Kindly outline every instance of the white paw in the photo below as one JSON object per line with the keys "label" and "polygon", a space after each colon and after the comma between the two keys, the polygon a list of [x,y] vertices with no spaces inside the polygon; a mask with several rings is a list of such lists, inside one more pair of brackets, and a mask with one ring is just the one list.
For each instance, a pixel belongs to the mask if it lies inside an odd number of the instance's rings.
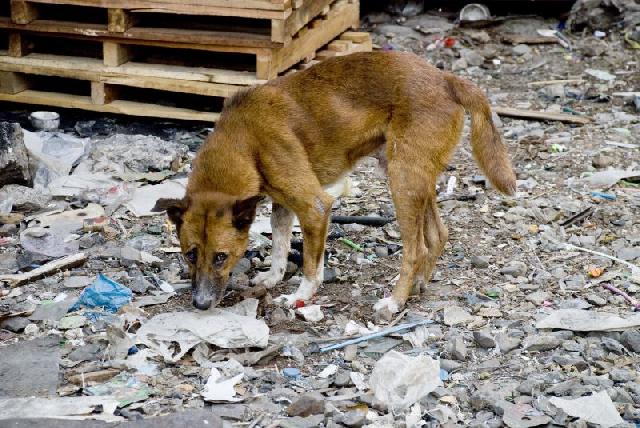
{"label": "white paw", "polygon": [[383,319],[390,319],[391,316],[396,313],[399,312],[400,308],[397,302],[392,297],[388,297],[379,300],[374,306],[374,310],[377,314],[377,315]]}
{"label": "white paw", "polygon": [[293,294],[282,295],[278,297],[273,300],[275,304],[276,304],[287,307],[293,307],[295,306],[295,302],[299,300],[306,300],[302,298],[296,293],[291,293]]}
{"label": "white paw", "polygon": [[263,286],[267,288],[271,288],[275,286],[279,282],[282,280],[282,275],[275,271],[269,270],[270,271],[260,272],[251,280],[251,284],[259,286]]}

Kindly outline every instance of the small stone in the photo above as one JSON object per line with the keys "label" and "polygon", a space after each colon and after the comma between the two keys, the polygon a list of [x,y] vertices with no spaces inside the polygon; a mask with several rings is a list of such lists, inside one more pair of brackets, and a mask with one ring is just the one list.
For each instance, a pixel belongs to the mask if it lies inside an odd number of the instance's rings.
{"label": "small stone", "polygon": [[338,387],[348,387],[353,385],[353,383],[349,371],[340,368],[336,374],[333,384]]}
{"label": "small stone", "polygon": [[551,299],[551,294],[547,292],[543,291],[536,291],[526,296],[526,300],[532,303],[537,306],[541,306],[544,302]]}
{"label": "small stone", "polygon": [[462,367],[462,365],[460,362],[448,359],[440,359],[440,365],[441,369],[446,371],[450,373]]}
{"label": "small stone", "polygon": [[640,352],[640,329],[634,330],[628,330],[621,334],[621,342],[625,347],[631,351],[636,352]]}
{"label": "small stone", "polygon": [[344,360],[347,361],[352,361],[356,359],[357,355],[358,348],[357,345],[353,344],[354,345],[349,345],[344,348]]}
{"label": "small stone", "polygon": [[348,427],[354,427],[358,428],[364,426],[366,419],[366,413],[356,410],[346,412],[340,419],[339,422]]}
{"label": "small stone", "polygon": [[585,298],[588,302],[594,305],[601,306],[605,305],[607,302],[607,300],[595,294],[590,294],[585,297]]}
{"label": "small stone", "polygon": [[387,246],[376,246],[374,251],[377,257],[387,257],[389,254],[389,250]]}
{"label": "small stone", "polygon": [[252,265],[250,260],[246,258],[241,258],[234,267],[231,274],[235,274],[246,273],[251,269]]}
{"label": "small stone", "polygon": [[24,334],[28,336],[33,336],[39,333],[39,329],[37,325],[33,323],[29,323],[31,324],[26,325],[24,329]]}
{"label": "small stone", "polygon": [[602,339],[602,343],[603,347],[609,351],[619,354],[621,354],[625,353],[625,347],[618,341],[610,337],[603,337]]}
{"label": "small stone", "polygon": [[609,374],[612,380],[618,382],[625,382],[634,381],[638,376],[637,372],[627,369],[617,368],[613,368]]}
{"label": "small stone", "polygon": [[0,328],[8,330],[14,333],[19,333],[25,330],[25,329],[30,323],[27,318],[19,317],[13,317],[5,320],[0,323]]}
{"label": "small stone", "polygon": [[490,258],[486,256],[472,256],[470,260],[471,264],[474,268],[480,269],[484,269],[489,267],[489,264]]}
{"label": "small stone", "polygon": [[473,66],[479,66],[483,65],[485,60],[484,56],[473,50],[469,49],[464,49],[460,52],[462,59],[463,57],[468,65]]}
{"label": "small stone", "polygon": [[459,58],[452,63],[452,71],[458,71],[462,70],[467,69],[469,65],[468,65],[467,61],[463,58]]}
{"label": "small stone", "polygon": [[289,320],[289,319],[283,308],[277,307],[271,313],[270,318],[270,322],[269,324],[273,326],[280,324]]}
{"label": "small stone", "polygon": [[623,260],[627,261],[631,261],[640,258],[640,246],[636,246],[638,247],[628,247],[622,248],[617,251],[617,257]]}
{"label": "small stone", "polygon": [[324,413],[325,403],[323,396],[319,393],[314,392],[310,392],[302,395],[287,408],[287,414],[290,416],[300,416],[304,417],[317,414]]}
{"label": "small stone", "polygon": [[519,347],[521,342],[520,338],[511,336],[506,333],[500,333],[496,335],[496,341],[498,349],[503,353],[507,353]]}
{"label": "small stone", "polygon": [[600,169],[604,169],[612,165],[616,161],[611,157],[602,153],[599,153],[593,157],[592,160],[592,164],[594,168]]}
{"label": "small stone", "polygon": [[531,49],[528,45],[524,44],[520,44],[513,47],[512,52],[517,56],[522,56],[531,53]]}
{"label": "small stone", "polygon": [[523,262],[519,261],[512,261],[499,271],[501,274],[516,277],[524,276],[528,269],[527,265]]}
{"label": "small stone", "polygon": [[461,307],[457,306],[448,306],[444,308],[444,312],[443,316],[445,325],[452,326],[463,324],[466,324],[473,321],[474,317]]}
{"label": "small stone", "polygon": [[524,349],[530,352],[541,352],[551,350],[556,348],[561,345],[562,341],[561,339],[555,336],[547,335],[536,335],[530,336],[525,340]]}
{"label": "small stone", "polygon": [[320,321],[324,319],[324,315],[321,309],[321,305],[313,305],[309,306],[306,306],[298,308],[297,311],[306,321],[311,322],[316,322]]}
{"label": "small stone", "polygon": [[102,359],[103,355],[104,347],[98,344],[91,343],[84,346],[78,348],[71,352],[68,356],[69,359],[73,361],[97,361]]}
{"label": "small stone", "polygon": [[486,329],[481,331],[477,331],[473,332],[473,335],[475,343],[482,348],[492,348],[496,347],[496,341]]}
{"label": "small stone", "polygon": [[326,283],[333,283],[337,281],[338,280],[339,272],[336,268],[325,268],[324,271],[324,277],[323,282]]}
{"label": "small stone", "polygon": [[457,337],[448,343],[448,353],[451,359],[462,361],[466,359],[468,351],[464,343],[464,341],[461,337]]}

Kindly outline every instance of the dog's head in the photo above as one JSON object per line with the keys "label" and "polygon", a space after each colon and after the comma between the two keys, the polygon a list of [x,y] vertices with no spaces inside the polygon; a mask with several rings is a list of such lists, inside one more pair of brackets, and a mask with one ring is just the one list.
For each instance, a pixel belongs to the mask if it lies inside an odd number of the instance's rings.
{"label": "dog's head", "polygon": [[225,194],[210,192],[205,192],[198,194],[193,194],[182,199],[159,199],[152,211],[166,211],[169,218],[176,226],[183,255],[189,266],[192,283],[192,295],[193,303],[196,308],[204,310],[217,305],[224,296],[230,274],[234,266],[244,254],[248,244],[249,230],[254,219],[257,205],[264,197],[256,196],[243,199],[237,199]]}

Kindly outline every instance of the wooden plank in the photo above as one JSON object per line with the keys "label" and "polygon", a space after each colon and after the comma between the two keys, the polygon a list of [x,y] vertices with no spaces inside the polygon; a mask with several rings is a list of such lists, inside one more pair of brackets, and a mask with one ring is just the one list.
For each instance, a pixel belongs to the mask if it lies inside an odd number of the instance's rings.
{"label": "wooden plank", "polygon": [[55,273],[61,270],[79,266],[85,263],[87,259],[86,253],[78,253],[78,254],[66,256],[57,260],[45,264],[26,273],[4,275],[0,275],[0,281],[8,283],[10,287],[15,287]]}
{"label": "wooden plank", "polygon": [[558,121],[563,122],[584,125],[591,123],[591,118],[579,116],[569,114],[527,110],[503,107],[491,107],[498,115],[502,116],[525,119]]}
{"label": "wooden plank", "polygon": [[371,39],[370,34],[366,32],[348,31],[339,36],[341,40],[348,40],[357,43],[370,43]]}
{"label": "wooden plank", "polygon": [[17,58],[0,55],[0,69],[17,72],[92,80],[99,80],[99,76],[118,78],[142,78],[187,81],[195,81],[207,84],[224,84],[224,90],[228,90],[235,85],[253,85],[267,82],[264,80],[257,80],[254,73],[219,69],[202,68],[168,65],[159,65],[130,62],[117,67],[105,66],[102,60],[96,59],[33,53],[27,57]]}
{"label": "wooden plank", "polygon": [[17,103],[52,106],[60,108],[73,108],[105,113],[111,113],[145,117],[152,117],[183,120],[215,122],[219,117],[219,113],[204,112],[183,108],[168,107],[164,106],[129,101],[117,100],[107,104],[101,105],[93,104],[89,96],[82,96],[50,92],[45,92],[30,90],[26,90],[16,94],[0,94],[0,101],[14,102]]}
{"label": "wooden plank", "polygon": [[111,42],[103,42],[103,60],[105,65],[115,67],[119,66],[129,61],[130,57],[130,49],[126,46],[117,43]]}
{"label": "wooden plank", "polygon": [[271,39],[276,42],[284,43],[289,41],[298,31],[309,23],[313,19],[322,13],[334,0],[307,0],[285,20],[272,20],[272,34]]}
{"label": "wooden plank", "polygon": [[110,103],[117,99],[117,89],[110,85],[103,82],[91,82],[91,99],[94,104],[102,105]]}
{"label": "wooden plank", "polygon": [[291,43],[287,44],[283,48],[273,52],[273,55],[269,65],[257,70],[256,74],[258,78],[271,78],[266,76],[271,76],[287,69],[306,58],[312,58],[319,47],[327,44],[339,34],[355,25],[359,20],[359,2],[356,0],[338,0],[332,7],[328,15],[326,20],[317,19],[309,25],[310,29],[303,34],[293,39]]}
{"label": "wooden plank", "polygon": [[22,75],[18,73],[5,71],[0,71],[0,92],[8,94],[15,94],[20,92],[29,88],[29,83],[27,79]]}
{"label": "wooden plank", "polygon": [[255,3],[253,7],[241,7],[249,4],[232,1],[226,5],[204,4],[194,4],[190,1],[183,2],[177,1],[168,2],[161,0],[30,0],[31,3],[55,4],[107,8],[120,8],[135,11],[151,11],[159,13],[172,13],[211,16],[229,16],[256,19],[286,19],[292,12],[291,7],[283,3],[271,8],[265,8],[275,4],[270,2]]}
{"label": "wooden plank", "polygon": [[275,48],[283,45],[271,41],[271,36],[253,33],[197,30],[185,29],[159,28],[133,27],[124,32],[110,32],[107,24],[92,24],[66,21],[40,20],[33,21],[27,27],[13,23],[7,18],[0,18],[0,28],[15,30],[54,34],[103,41],[109,40],[132,44],[138,44],[142,42],[160,42],[178,44],[183,44],[185,48],[196,48],[210,51],[213,46],[237,47],[236,51],[246,48],[251,52],[256,52],[252,48],[262,48],[266,47]]}
{"label": "wooden plank", "polygon": [[13,57],[21,57],[25,56],[29,54],[31,50],[29,45],[26,41],[22,34],[18,33],[10,33],[9,36],[8,54]]}
{"label": "wooden plank", "polygon": [[110,32],[121,33],[125,32],[134,25],[137,19],[127,10],[119,8],[109,8],[108,11],[108,31]]}
{"label": "wooden plank", "polygon": [[38,13],[37,8],[31,3],[27,1],[23,0],[11,0],[10,4],[11,10],[11,18],[14,23],[19,24],[27,24],[38,18]]}

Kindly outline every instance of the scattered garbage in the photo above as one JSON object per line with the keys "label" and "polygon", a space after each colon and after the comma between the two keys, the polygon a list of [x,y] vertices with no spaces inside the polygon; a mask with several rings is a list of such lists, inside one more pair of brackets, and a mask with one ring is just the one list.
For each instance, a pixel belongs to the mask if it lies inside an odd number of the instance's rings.
{"label": "scattered garbage", "polygon": [[76,311],[80,309],[99,309],[104,311],[113,313],[117,312],[119,308],[131,302],[132,296],[132,292],[129,288],[125,287],[101,274],[99,274],[95,281],[89,286],[83,290],[78,300],[70,309],[70,311]]}
{"label": "scattered garbage", "polygon": [[123,417],[113,415],[119,402],[115,399],[110,397],[102,397],[80,396],[82,397],[28,398],[0,398],[0,420],[14,420],[39,418],[56,419],[95,420],[107,422],[113,422],[124,421]]}
{"label": "scattered garbage", "polygon": [[390,408],[400,410],[408,408],[442,384],[440,377],[440,366],[439,362],[426,355],[422,355],[415,357],[410,357],[394,351],[389,351],[376,363],[371,374],[370,385],[377,399],[387,404]]}
{"label": "scattered garbage", "polygon": [[640,326],[640,313],[623,318],[616,315],[607,313],[581,309],[558,309],[536,323],[536,328],[541,329],[563,329],[573,331],[618,331]]}
{"label": "scattered garbage", "polygon": [[38,130],[48,131],[57,130],[60,124],[60,116],[57,112],[37,111],[39,112],[34,112],[29,115],[29,118],[33,127]]}

